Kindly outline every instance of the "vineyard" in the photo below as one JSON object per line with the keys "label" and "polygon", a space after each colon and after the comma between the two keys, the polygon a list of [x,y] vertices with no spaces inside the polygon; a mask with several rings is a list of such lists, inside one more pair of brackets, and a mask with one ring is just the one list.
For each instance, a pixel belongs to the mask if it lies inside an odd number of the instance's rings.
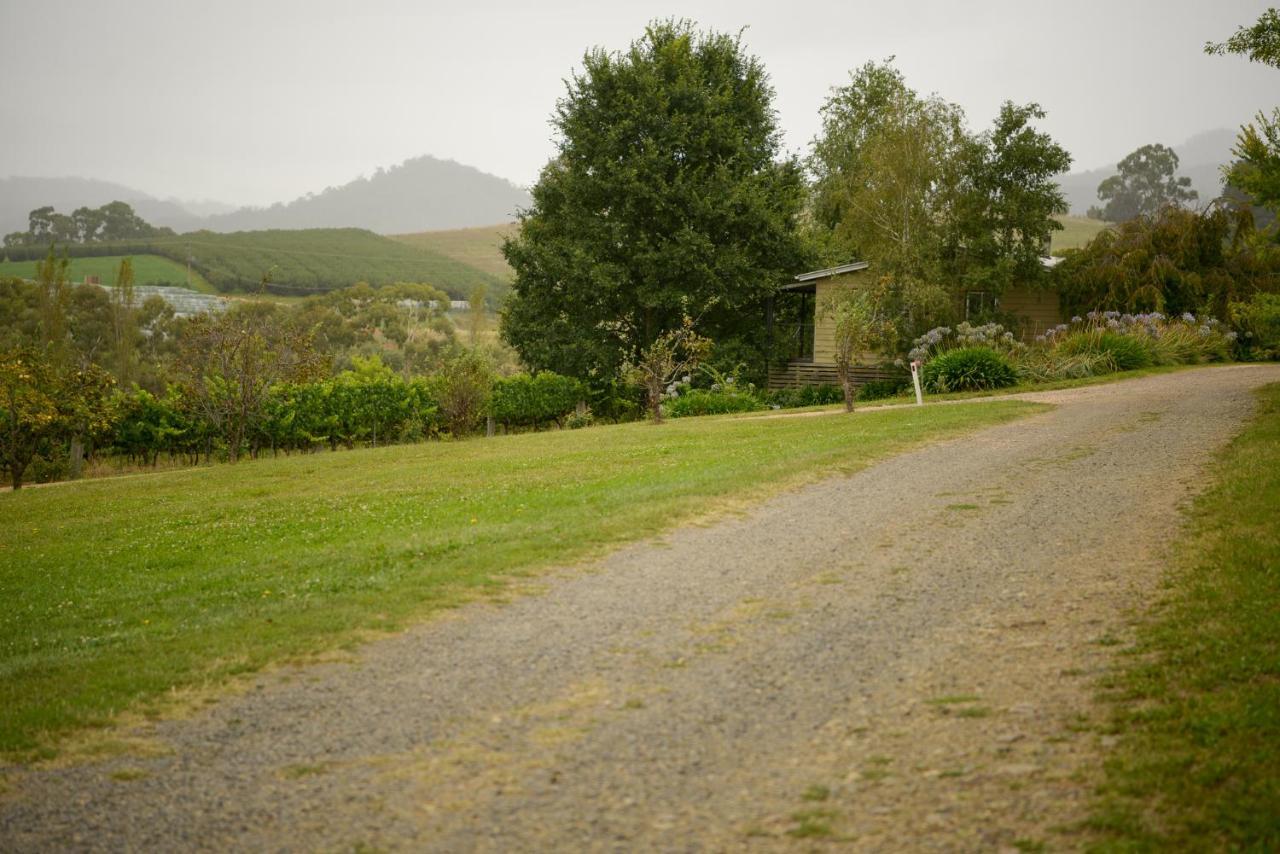
{"label": "vineyard", "polygon": [[[462,299],[479,285],[498,291],[506,285],[502,278],[424,247],[412,246],[360,229],[275,230],[221,234],[205,231],[169,237],[140,238],[136,240],[67,245],[65,250],[74,260],[148,255],[161,256],[184,267],[189,259],[193,270],[221,292],[266,292],[279,295],[302,296],[347,287],[361,281],[377,286],[399,282],[428,283]],[[6,249],[9,261],[15,265],[28,264],[48,253],[47,245]]]}

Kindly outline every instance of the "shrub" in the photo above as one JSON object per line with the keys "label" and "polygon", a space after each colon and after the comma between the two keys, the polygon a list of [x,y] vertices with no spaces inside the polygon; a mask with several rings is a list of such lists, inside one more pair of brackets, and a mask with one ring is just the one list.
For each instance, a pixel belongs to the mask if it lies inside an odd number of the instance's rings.
{"label": "shrub", "polygon": [[673,418],[754,411],[767,408],[766,404],[758,397],[750,391],[690,389],[676,396],[669,397],[664,404],[666,414]]}
{"label": "shrub", "polygon": [[541,372],[533,376],[522,373],[495,381],[488,411],[496,422],[509,426],[537,427],[553,422],[561,426],[565,419],[586,396],[586,388],[579,380],[549,372]]}
{"label": "shrub", "polygon": [[1072,333],[1055,344],[1055,350],[1066,356],[1073,356],[1083,354],[1108,355],[1118,370],[1133,370],[1151,366],[1155,361],[1153,350],[1148,342],[1137,336],[1103,329],[1093,328]]}
{"label": "shrub", "polygon": [[1014,367],[1005,356],[987,347],[965,347],[944,352],[931,360],[924,366],[923,377],[924,384],[930,391],[939,392],[985,390],[1010,386],[1016,383],[1017,377]]}
{"label": "shrub", "polygon": [[767,404],[776,408],[795,408],[840,403],[843,399],[843,393],[838,386],[831,384],[821,384],[801,387],[775,390],[767,393],[764,400]]}
{"label": "shrub", "polygon": [[1072,355],[1060,352],[1055,349],[1031,349],[1018,360],[1015,369],[1020,380],[1028,382],[1046,382],[1068,379],[1085,378],[1115,372],[1117,368],[1114,360],[1109,353],[1084,352]]}
{"label": "shrub", "polygon": [[1235,342],[1237,355],[1241,358],[1251,360],[1280,360],[1280,294],[1257,293],[1247,302],[1232,302],[1229,307],[1230,323],[1238,336]]}
{"label": "shrub", "polygon": [[447,363],[437,377],[432,397],[437,401],[449,432],[455,437],[463,436],[475,429],[486,410],[493,385],[492,369],[482,356],[474,352],[464,352]]}
{"label": "shrub", "polygon": [[910,378],[900,377],[888,379],[875,380],[859,385],[857,391],[857,398],[861,401],[877,400],[895,396],[907,390],[911,384]]}

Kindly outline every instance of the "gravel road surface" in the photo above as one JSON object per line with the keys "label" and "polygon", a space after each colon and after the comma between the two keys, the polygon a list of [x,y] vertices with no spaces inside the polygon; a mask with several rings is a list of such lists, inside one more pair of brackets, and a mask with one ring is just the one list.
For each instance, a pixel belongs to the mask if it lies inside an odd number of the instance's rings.
{"label": "gravel road surface", "polygon": [[281,668],[187,719],[148,724],[132,734],[156,748],[68,766],[7,769],[0,805],[0,851],[379,850],[775,850],[839,841],[858,850],[996,850],[1034,843],[1071,848],[1107,738],[1090,727],[1097,676],[1116,662],[1135,615],[1154,598],[1183,503],[1203,485],[1206,463],[1253,412],[1252,388],[1280,380],[1280,367],[1231,365],[1023,397],[1058,404],[1052,411],[931,446],[775,498],[739,515],[625,548],[592,565],[556,570],[507,604],[477,603],[365,647],[348,661]]}

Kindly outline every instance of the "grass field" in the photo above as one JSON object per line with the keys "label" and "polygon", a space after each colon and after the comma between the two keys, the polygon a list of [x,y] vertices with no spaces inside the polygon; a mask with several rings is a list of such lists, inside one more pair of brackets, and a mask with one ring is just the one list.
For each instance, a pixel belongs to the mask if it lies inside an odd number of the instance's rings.
{"label": "grass field", "polygon": [[1108,686],[1116,714],[1110,728],[1121,740],[1107,767],[1106,784],[1090,825],[1101,836],[1096,848],[1107,851],[1280,851],[1280,522],[1280,384],[1262,389],[1256,421],[1221,455],[1212,487],[1195,503],[1189,531],[1173,550],[1177,570],[1166,598],[1143,629],[1132,665]]}
{"label": "grass field", "polygon": [[392,236],[397,240],[412,246],[430,250],[509,282],[514,274],[499,250],[503,240],[514,233],[518,227],[513,223],[499,225],[452,230],[425,232]]}
{"label": "grass field", "polygon": [[813,419],[686,419],[659,427],[637,424],[272,459],[183,471],[44,487],[0,495],[0,593],[7,605],[0,614],[0,752],[15,756],[49,755],[59,733],[108,721],[123,710],[145,711],[177,689],[215,684],[274,662],[329,649],[371,631],[387,630],[547,565],[568,562],[833,472],[849,472],[914,444],[1017,418],[1040,409],[1024,402],[995,402],[980,406],[936,407]]}
{"label": "grass field", "polygon": [[[137,255],[132,257],[136,285],[165,285],[187,287],[187,269],[184,265],[165,257],[154,255]],[[86,276],[99,276],[102,284],[109,285],[114,284],[122,256],[105,256],[76,258],[71,259],[69,267],[70,280],[75,283],[83,282]],[[35,277],[36,260],[28,261],[0,261],[0,277],[15,277],[31,279]],[[211,293],[216,291],[197,271],[192,271],[190,286],[192,290]]]}
{"label": "grass field", "polygon": [[1053,232],[1051,251],[1055,251],[1071,248],[1081,248],[1099,233],[1108,227],[1107,223],[1086,217],[1069,215],[1056,217],[1064,226],[1064,230]]}

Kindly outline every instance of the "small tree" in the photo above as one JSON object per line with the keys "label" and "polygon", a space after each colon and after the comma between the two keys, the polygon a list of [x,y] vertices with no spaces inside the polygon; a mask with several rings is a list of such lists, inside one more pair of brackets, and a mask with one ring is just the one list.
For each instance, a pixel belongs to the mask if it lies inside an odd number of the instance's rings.
{"label": "small tree", "polygon": [[837,374],[842,389],[846,413],[854,410],[855,389],[853,369],[860,355],[881,345],[894,335],[893,325],[885,319],[877,293],[863,288],[841,288],[825,300],[822,309],[824,315],[833,321],[835,359]]}
{"label": "small tree", "polygon": [[0,462],[7,471],[14,491],[21,488],[25,471],[44,440],[53,436],[60,429],[55,373],[48,361],[38,352],[30,349],[10,351],[0,355]]}
{"label": "small tree", "polygon": [[136,311],[134,304],[134,274],[131,258],[127,257],[121,260],[116,277],[115,285],[111,292],[111,309],[112,317],[114,353],[116,365],[116,378],[122,386],[126,387],[133,381],[137,332]]}
{"label": "small tree", "polygon": [[712,342],[695,331],[692,319],[686,315],[680,326],[661,335],[650,345],[642,351],[636,364],[625,366],[624,373],[630,381],[645,387],[651,420],[656,425],[663,421],[661,405],[665,391],[676,379],[695,370],[699,363],[706,358],[710,351]]}
{"label": "small tree", "polygon": [[299,330],[264,311],[232,310],[214,319],[206,314],[195,318],[188,327],[180,369],[189,398],[195,402],[200,413],[225,441],[230,462],[236,462],[247,438],[263,415],[270,386],[280,382],[301,382],[313,379],[324,372],[326,361],[316,353],[310,334]]}

